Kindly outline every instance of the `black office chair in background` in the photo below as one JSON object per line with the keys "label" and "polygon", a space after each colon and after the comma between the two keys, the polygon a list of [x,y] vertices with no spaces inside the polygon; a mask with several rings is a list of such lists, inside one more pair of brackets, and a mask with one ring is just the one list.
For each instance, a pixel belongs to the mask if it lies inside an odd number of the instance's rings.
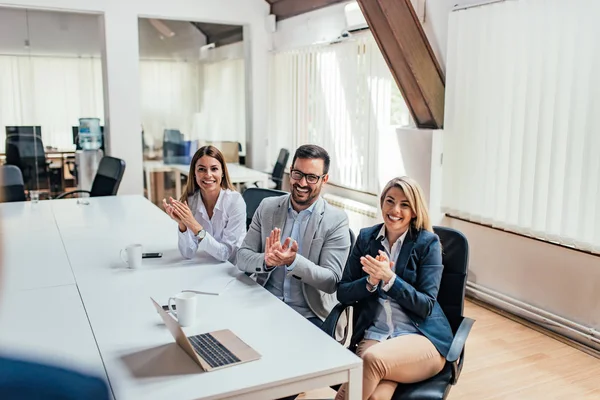
{"label": "black office chair in background", "polygon": [[[446,365],[440,373],[427,380],[412,384],[399,384],[391,400],[433,400],[446,399],[452,385],[456,384],[464,363],[464,346],[474,320],[463,316],[465,292],[467,279],[468,257],[468,241],[462,233],[454,229],[443,227],[434,227],[434,231],[440,238],[442,246],[442,260],[444,267],[440,288],[437,299],[450,323],[455,336],[446,359]],[[337,304],[332,311],[322,326],[323,331],[335,338],[336,327],[341,316],[348,311],[348,305]],[[346,343],[347,337],[343,337],[339,342]],[[345,328],[346,334],[353,330]],[[354,321],[357,316],[353,315]]]}
{"label": "black office chair in background", "polygon": [[284,148],[281,148],[277,160],[270,177],[275,184],[274,189],[281,190],[282,188],[283,177],[288,160],[290,154],[288,150]]}
{"label": "black office chair in background", "polygon": [[274,197],[281,196],[287,194],[286,192],[278,190],[273,189],[259,188],[248,188],[243,192],[242,196],[246,204],[247,214],[247,221],[246,225],[248,230],[255,212],[258,207],[263,199],[270,197]]}
{"label": "black office chair in background", "polygon": [[85,193],[89,194],[90,197],[111,196],[116,195],[124,173],[126,165],[124,160],[108,156],[104,156],[101,160],[92,184],[91,190],[76,190],[63,193],[56,198],[57,199],[65,198],[76,194]]}
{"label": "black office chair in background", "polygon": [[5,202],[13,202],[24,201],[26,200],[23,177],[20,169],[13,165],[2,165],[0,168],[0,181],[1,185],[0,201]]}
{"label": "black office chair in background", "polygon": [[50,188],[50,181],[49,164],[46,158],[44,147],[41,136],[32,134],[8,134],[5,140],[6,158],[6,164],[15,166],[19,168],[22,174],[25,190],[41,190]]}
{"label": "black office chair in background", "polygon": [[[271,182],[270,188],[272,189],[281,190],[282,188],[283,178],[285,170],[290,154],[288,150],[284,148],[281,148],[276,163],[274,166],[273,171],[269,174]],[[259,182],[254,182],[254,186],[257,187]]]}

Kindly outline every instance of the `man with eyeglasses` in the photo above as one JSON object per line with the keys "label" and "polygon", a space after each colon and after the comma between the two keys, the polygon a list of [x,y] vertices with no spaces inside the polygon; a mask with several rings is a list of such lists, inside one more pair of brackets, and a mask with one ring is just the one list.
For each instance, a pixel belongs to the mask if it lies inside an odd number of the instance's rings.
{"label": "man with eyeglasses", "polygon": [[256,211],[247,234],[237,256],[237,264],[239,269],[245,272],[255,274],[257,282],[314,324],[320,326],[336,303],[335,292],[348,256],[350,244],[349,224],[346,214],[341,210],[329,205],[320,195],[323,185],[327,182],[330,159],[325,149],[315,145],[303,145],[297,149],[293,159],[290,174],[291,194],[279,197],[272,197],[264,199]]}

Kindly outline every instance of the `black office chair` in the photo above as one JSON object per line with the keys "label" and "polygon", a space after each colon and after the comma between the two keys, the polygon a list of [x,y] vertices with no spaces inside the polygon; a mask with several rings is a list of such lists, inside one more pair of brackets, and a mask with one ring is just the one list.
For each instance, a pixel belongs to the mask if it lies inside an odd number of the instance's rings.
{"label": "black office chair", "polygon": [[81,193],[88,193],[90,197],[111,196],[116,195],[124,173],[126,165],[124,160],[108,156],[104,156],[101,160],[97,171],[93,181],[92,186],[90,191],[84,190],[76,190],[63,193],[55,199],[60,199]]}
{"label": "black office chair", "polygon": [[[288,150],[284,148],[281,148],[277,160],[272,172],[269,174],[271,182],[270,189],[281,190],[282,188],[283,178],[286,166],[290,155]],[[254,182],[254,186],[258,187],[258,182]]]}
{"label": "black office chair", "polygon": [[[456,384],[464,363],[464,346],[474,320],[463,316],[464,303],[468,263],[468,241],[462,233],[454,229],[443,227],[434,227],[434,231],[440,238],[442,246],[442,260],[444,267],[440,288],[437,299],[445,314],[448,319],[454,333],[454,338],[446,359],[446,365],[440,373],[427,380],[412,384],[399,384],[391,400],[433,400],[446,399],[452,385]],[[335,330],[340,317],[349,306],[338,304],[332,311],[321,328],[332,337],[335,337]],[[339,341],[345,344],[346,336]],[[354,320],[358,316],[354,315]],[[346,332],[351,330],[346,328]]]}
{"label": "black office chair", "polygon": [[27,134],[10,134],[5,138],[6,160],[6,164],[18,167],[21,171],[24,183],[25,190],[50,189],[50,182],[49,163],[46,158],[43,142],[39,135]]}
{"label": "black office chair", "polygon": [[0,168],[0,181],[1,185],[0,202],[13,202],[24,201],[26,200],[23,177],[20,169],[13,165],[2,165]]}
{"label": "black office chair", "polygon": [[248,230],[255,212],[263,199],[270,197],[274,197],[281,196],[287,194],[286,192],[278,190],[273,189],[259,188],[248,188],[243,192],[242,196],[246,204],[247,214],[247,221],[246,225]]}

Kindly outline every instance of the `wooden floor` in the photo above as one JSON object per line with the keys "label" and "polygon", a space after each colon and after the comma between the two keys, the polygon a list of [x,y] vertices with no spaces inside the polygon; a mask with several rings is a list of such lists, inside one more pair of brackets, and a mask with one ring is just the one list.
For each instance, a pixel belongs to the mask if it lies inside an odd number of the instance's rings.
{"label": "wooden floor", "polygon": [[[522,399],[578,399],[600,399],[600,360],[577,349],[468,301],[465,307],[465,315],[476,320],[466,345],[465,365],[458,384],[452,388],[449,396],[449,400]],[[298,399],[330,399],[334,397],[334,393],[330,388],[306,393]]]}

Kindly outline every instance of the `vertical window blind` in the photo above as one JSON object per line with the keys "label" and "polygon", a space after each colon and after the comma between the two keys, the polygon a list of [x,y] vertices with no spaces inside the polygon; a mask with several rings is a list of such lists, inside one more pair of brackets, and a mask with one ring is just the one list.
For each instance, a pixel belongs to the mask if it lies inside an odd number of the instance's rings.
{"label": "vertical window blind", "polygon": [[521,0],[456,11],[451,14],[449,28],[444,149],[444,174],[443,205],[447,213],[469,220],[600,254],[600,137],[595,126],[600,110],[600,57],[600,26],[596,18],[600,13],[600,2],[593,0],[567,2],[560,0]]}
{"label": "vertical window blind", "polygon": [[320,145],[328,151],[331,157],[330,182],[349,188],[377,194],[379,188],[377,159],[380,133],[396,124],[406,124],[410,122],[409,113],[377,45],[370,33],[363,33],[343,42],[327,45],[316,45],[304,48],[274,53],[271,66],[269,132],[269,138],[271,162],[275,162],[279,148],[284,147],[293,152],[298,146],[308,143]]}

